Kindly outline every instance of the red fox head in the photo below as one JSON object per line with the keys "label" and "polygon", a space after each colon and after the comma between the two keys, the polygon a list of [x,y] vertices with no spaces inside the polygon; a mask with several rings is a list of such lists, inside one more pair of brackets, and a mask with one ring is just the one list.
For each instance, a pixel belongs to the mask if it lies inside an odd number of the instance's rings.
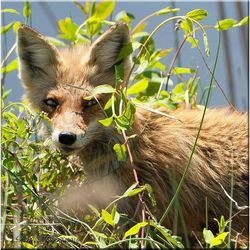
{"label": "red fox head", "polygon": [[[100,125],[97,120],[104,118],[104,114],[95,99],[89,100],[83,99],[90,95],[91,90],[98,85],[105,84],[115,85],[115,72],[114,67],[117,62],[118,55],[122,47],[130,42],[129,30],[126,25],[122,23],[118,23],[108,30],[90,46],[81,46],[63,49],[59,50],[54,46],[42,35],[28,26],[21,26],[18,31],[17,42],[17,50],[19,58],[20,72],[20,77],[24,84],[26,96],[32,107],[46,112],[51,120],[52,132],[52,139],[56,146],[65,153],[69,154],[83,149],[94,136],[97,136],[97,131]],[[126,77],[130,69],[130,58],[127,58],[122,61],[124,68],[124,76]],[[103,107],[108,99],[107,96],[101,95],[97,97],[99,104]],[[79,88],[75,88],[69,85],[73,85]]]}

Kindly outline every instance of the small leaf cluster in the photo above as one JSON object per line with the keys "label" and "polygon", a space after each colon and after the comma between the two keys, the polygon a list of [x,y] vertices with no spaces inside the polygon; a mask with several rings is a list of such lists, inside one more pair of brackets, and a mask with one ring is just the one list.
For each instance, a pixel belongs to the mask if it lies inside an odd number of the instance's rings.
{"label": "small leaf cluster", "polygon": [[219,230],[218,234],[215,237],[212,231],[205,228],[204,228],[203,232],[203,236],[205,240],[206,243],[209,244],[209,248],[215,248],[213,247],[220,248],[224,248],[228,245],[227,244],[226,240],[229,233],[230,232],[225,232],[226,227],[229,222],[230,221],[225,221],[224,216],[221,216],[220,221],[216,220],[218,219],[215,219],[217,223]]}

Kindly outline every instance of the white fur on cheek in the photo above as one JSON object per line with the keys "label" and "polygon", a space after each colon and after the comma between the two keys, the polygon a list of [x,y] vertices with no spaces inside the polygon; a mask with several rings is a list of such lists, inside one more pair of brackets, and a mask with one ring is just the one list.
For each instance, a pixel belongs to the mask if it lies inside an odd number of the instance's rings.
{"label": "white fur on cheek", "polygon": [[53,129],[52,136],[52,141],[56,144],[60,144],[59,141],[59,135],[62,131],[55,129],[54,131]]}

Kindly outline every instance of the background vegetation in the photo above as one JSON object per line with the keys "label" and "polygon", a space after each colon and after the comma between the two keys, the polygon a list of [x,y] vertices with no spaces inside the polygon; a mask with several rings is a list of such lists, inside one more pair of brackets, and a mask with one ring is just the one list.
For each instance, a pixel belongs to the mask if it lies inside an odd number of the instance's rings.
{"label": "background vegetation", "polygon": [[[58,199],[68,187],[76,183],[84,183],[84,170],[78,163],[73,160],[65,158],[51,147],[49,140],[41,141],[39,137],[39,126],[42,120],[47,119],[44,113],[33,114],[25,101],[21,103],[5,103],[6,98],[11,90],[5,89],[5,75],[17,69],[18,65],[17,58],[6,64],[10,55],[15,51],[16,43],[2,59],[2,162],[1,176],[2,188],[2,247],[49,248],[113,248],[122,247],[183,248],[191,245],[187,237],[183,239],[175,235],[176,228],[166,228],[161,224],[170,208],[172,203],[166,205],[166,212],[159,222],[153,219],[134,222],[130,228],[124,231],[122,225],[130,219],[115,207],[117,200],[136,195],[140,199],[143,192],[148,193],[154,205],[153,193],[149,185],[139,186],[135,179],[135,184],[107,207],[100,211],[91,205],[89,214],[74,216],[65,213],[57,207]],[[208,17],[208,11],[201,9],[196,9],[178,17],[179,8],[166,7],[151,14],[131,27],[132,14],[125,11],[112,15],[116,2],[92,2],[88,1],[84,4],[74,1],[74,5],[82,11],[85,21],[78,25],[70,16],[57,21],[58,27],[58,37],[49,37],[51,42],[58,46],[68,46],[84,43],[88,45],[105,30],[116,21],[126,22],[131,29],[132,42],[120,52],[120,59],[132,53],[133,65],[129,81],[122,85],[122,68],[116,67],[117,83],[115,87],[104,85],[96,88],[93,93],[93,97],[100,92],[112,93],[112,97],[105,107],[107,118],[99,122],[108,127],[113,123],[119,131],[123,132],[125,141],[130,139],[126,136],[126,131],[131,127],[137,106],[157,112],[155,108],[161,106],[170,109],[176,109],[183,105],[190,109],[200,104],[207,106],[213,84],[217,85],[230,105],[231,105],[214,75],[220,45],[219,32],[244,25],[248,22],[248,17],[237,20],[228,18],[206,26],[202,25],[203,20]],[[200,78],[197,67],[183,67],[177,64],[178,57],[186,43],[190,44],[190,49],[198,50],[211,77],[211,81],[200,97],[197,96]],[[215,236],[206,226],[203,232],[204,241],[196,243],[201,247],[223,247],[240,246],[236,238],[231,238],[230,217],[225,220],[223,216],[218,218],[218,231]],[[164,26],[175,22],[175,32],[181,32],[183,37],[168,65],[162,64],[162,59],[169,56],[172,48],[156,49],[154,38],[155,33]],[[29,1],[25,1],[22,14],[13,9],[3,9],[2,14],[7,15],[13,15],[13,22],[1,27],[1,34],[5,36],[9,32],[16,32],[21,23],[15,20],[15,15],[23,15],[23,23],[30,24],[32,12]],[[210,51],[209,38],[206,31],[208,28],[218,32],[217,51]],[[127,143],[115,145],[114,149],[119,160],[123,160],[126,155],[130,157]],[[156,16],[164,16],[164,20],[149,34],[146,30],[146,23]],[[216,59],[212,69],[206,63],[206,59],[212,53]],[[122,101],[124,108],[118,114],[111,104],[119,106]],[[172,201],[174,201],[185,179],[185,172],[183,178]],[[197,37],[196,33],[203,34]]]}

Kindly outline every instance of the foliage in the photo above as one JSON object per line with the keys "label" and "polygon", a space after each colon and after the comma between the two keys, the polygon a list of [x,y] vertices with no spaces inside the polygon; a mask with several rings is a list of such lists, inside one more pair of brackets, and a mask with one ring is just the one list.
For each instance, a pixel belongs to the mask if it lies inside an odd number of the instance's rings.
{"label": "foliage", "polygon": [[[147,183],[140,187],[136,181],[126,192],[100,211],[90,204],[89,208],[90,212],[80,217],[66,214],[57,207],[58,199],[64,192],[67,186],[73,186],[73,182],[84,183],[84,173],[77,161],[65,158],[53,148],[49,139],[43,141],[39,133],[43,119],[49,123],[45,113],[35,115],[30,111],[26,103],[10,103],[6,105],[6,98],[10,92],[2,88],[2,194],[3,200],[2,213],[3,247],[46,248],[62,247],[71,248],[103,248],[120,247],[139,248],[143,239],[145,247],[158,248],[185,248],[181,238],[165,227],[152,216],[148,221],[132,221],[117,208],[117,202],[122,199],[139,198],[148,195],[153,207],[156,206],[153,190]],[[137,106],[156,112],[158,107],[174,110],[185,104],[190,109],[196,107],[199,84],[199,73],[197,69],[174,65],[182,46],[178,48],[169,67],[162,63],[162,59],[171,55],[172,48],[156,49],[155,42],[153,37],[156,31],[170,22],[176,22],[176,31],[181,30],[183,34],[183,43],[190,43],[193,49],[199,48],[199,44],[203,43],[205,53],[208,57],[210,52],[206,29],[200,22],[208,16],[208,11],[201,9],[192,10],[185,15],[168,17],[169,14],[176,13],[180,10],[169,6],[153,13],[139,22],[132,31],[132,39],[130,44],[122,48],[118,57],[117,62],[131,54],[133,61],[133,65],[129,80],[124,79],[122,67],[118,64],[115,69],[116,77],[116,86],[111,86],[107,84],[96,87],[88,98],[92,98],[101,93],[110,94],[110,98],[103,109],[106,118],[99,121],[103,126],[115,126],[118,132],[124,135],[124,143],[113,145],[118,161],[125,161],[130,158],[128,141],[136,135],[128,136],[126,134],[133,124]],[[83,4],[74,0],[75,6],[82,11],[85,21],[81,24],[77,24],[70,16],[57,21],[58,27],[58,38],[48,38],[54,45],[90,44],[108,26],[113,24],[117,21],[123,21],[130,27],[134,16],[124,11],[111,18],[115,7],[115,1],[86,2]],[[226,232],[227,223],[222,216],[218,223],[219,231],[216,237],[209,229],[204,229],[203,233],[205,242],[211,247],[224,247],[228,232]],[[238,22],[232,19],[220,20],[212,27],[216,30],[224,30],[244,25],[248,22],[248,16]],[[6,65],[8,58],[15,48],[15,44],[3,60],[2,75],[18,69],[18,60],[14,59]],[[164,20],[150,33],[145,30],[148,20],[154,16],[165,16]],[[16,32],[21,23],[16,20],[1,28],[2,35],[12,31]],[[23,21],[29,24],[32,13],[30,3],[25,1],[23,11]],[[21,15],[18,11],[11,9],[3,9],[3,14]],[[196,37],[196,33],[202,31],[202,42]],[[178,82],[173,86],[172,76],[177,76]],[[129,223],[129,227],[125,229],[123,225]],[[140,234],[144,229],[145,235]]]}

